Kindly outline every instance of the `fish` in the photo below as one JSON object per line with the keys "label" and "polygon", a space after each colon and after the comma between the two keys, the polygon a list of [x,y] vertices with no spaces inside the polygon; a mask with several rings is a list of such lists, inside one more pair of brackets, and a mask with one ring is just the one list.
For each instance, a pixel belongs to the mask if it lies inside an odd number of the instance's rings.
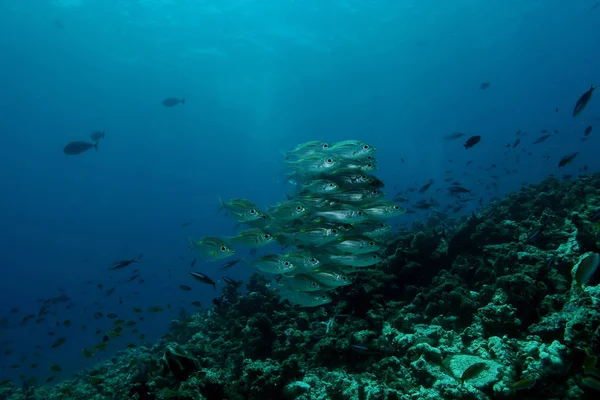
{"label": "fish", "polygon": [[465,149],[468,149],[476,145],[476,144],[480,142],[481,138],[482,137],[477,135],[469,138],[464,144]]}
{"label": "fish", "polygon": [[592,126],[590,125],[589,127],[588,125],[584,131],[584,136],[588,136],[592,131]]}
{"label": "fish", "polygon": [[485,90],[489,88],[491,84],[488,82],[482,82],[480,86],[480,90]]}
{"label": "fish", "polygon": [[337,240],[337,243],[331,246],[343,253],[352,254],[354,255],[370,253],[380,250],[380,246],[372,239],[362,236],[357,235],[353,236],[345,236]]}
{"label": "fish", "polygon": [[594,86],[592,82],[589,90],[584,93],[577,101],[573,111],[573,117],[577,117],[585,108],[590,100],[593,92],[598,86]]}
{"label": "fish", "polygon": [[592,377],[586,377],[581,380],[581,382],[584,386],[588,387],[597,391],[600,391],[600,381]]}
{"label": "fish", "polygon": [[465,136],[465,134],[461,132],[454,132],[450,134],[445,136],[444,139],[447,140],[455,140],[460,138],[461,137]]}
{"label": "fish", "polygon": [[306,292],[312,292],[321,291],[324,289],[324,285],[322,284],[310,275],[304,274],[298,274],[288,277],[284,276],[279,281],[279,285],[277,286],[283,287],[287,290]]}
{"label": "fish", "polygon": [[575,280],[579,286],[586,285],[594,275],[600,263],[600,254],[596,253],[590,253],[583,258],[577,265],[577,269],[575,273]]}
{"label": "fish", "polygon": [[332,300],[326,293],[322,292],[306,292],[287,290],[280,290],[280,296],[282,301],[287,300],[293,305],[297,305],[301,307],[313,307],[323,305],[331,302]]}
{"label": "fish", "polygon": [[270,234],[260,229],[256,228],[252,228],[242,232],[236,236],[229,238],[233,244],[239,244],[248,247],[258,248],[263,247],[275,242],[273,235]]}
{"label": "fish", "polygon": [[229,244],[223,240],[217,237],[206,237],[194,242],[191,238],[189,238],[190,244],[191,249],[199,250],[204,257],[210,258],[214,260],[220,260],[231,256],[235,254],[235,250],[233,250]]}
{"label": "fish", "polygon": [[331,267],[328,267],[324,269],[319,269],[311,272],[310,276],[315,280],[328,287],[330,287],[324,290],[330,290],[338,287],[350,285],[352,283],[352,279],[339,270]]}
{"label": "fish", "polygon": [[367,214],[362,210],[358,209],[348,206],[341,206],[340,209],[328,211],[324,211],[315,213],[315,215],[323,217],[331,221],[350,224],[362,221],[368,219]]}
{"label": "fish", "polygon": [[105,131],[95,131],[90,134],[90,139],[95,142],[99,141],[100,139],[104,139],[105,137]]}
{"label": "fish", "polygon": [[206,275],[200,272],[190,272],[189,274],[196,280],[199,282],[207,284],[212,285],[215,291],[216,291],[216,282]]}
{"label": "fish", "polygon": [[483,362],[478,362],[474,364],[473,364],[466,369],[458,380],[462,383],[467,380],[475,377],[485,370],[489,368],[488,367],[487,363]]}
{"label": "fish", "polygon": [[577,152],[573,152],[561,158],[561,159],[558,164],[558,166],[559,168],[564,166],[572,162],[576,157],[579,153]]}
{"label": "fish", "polygon": [[135,257],[131,259],[114,262],[112,266],[107,269],[112,270],[116,270],[124,268],[128,266],[133,263],[138,263],[137,258],[138,257]]}
{"label": "fish", "polygon": [[532,388],[535,384],[537,380],[530,378],[525,378],[527,379],[522,379],[516,382],[511,385],[511,388],[518,391],[519,390],[524,390]]}
{"label": "fish", "polygon": [[382,201],[380,202],[376,202],[362,208],[366,215],[376,219],[382,219],[393,218],[401,215],[405,213],[407,210],[393,202],[387,201]]}
{"label": "fish", "polygon": [[184,291],[190,291],[193,289],[190,286],[186,285],[180,285],[179,288]]}
{"label": "fish", "polygon": [[185,103],[185,98],[180,99],[172,97],[171,98],[167,98],[162,101],[161,104],[166,107],[172,107],[177,105],[180,104],[184,105]]}
{"label": "fish", "polygon": [[519,138],[513,143],[512,148],[516,148],[519,144],[520,142],[520,138]]}
{"label": "fish", "polygon": [[435,180],[431,179],[417,191],[420,193],[423,193],[427,191],[429,188],[434,182],[434,181]]}
{"label": "fish", "polygon": [[225,283],[229,286],[236,288],[240,287],[243,283],[243,281],[238,281],[233,279],[226,276],[225,276],[222,278]]}
{"label": "fish", "polygon": [[548,139],[551,135],[550,134],[546,134],[541,136],[532,143],[534,144],[538,144],[543,142]]}
{"label": "fish", "polygon": [[[354,229],[359,233],[363,235],[371,238],[375,238],[380,236],[390,231],[391,230],[391,226],[383,222],[375,220],[366,220],[353,225]],[[407,212],[404,208],[402,212]]]}
{"label": "fish", "polygon": [[241,261],[241,259],[237,259],[225,263],[220,266],[219,269],[226,270],[232,267]]}
{"label": "fish", "polygon": [[380,256],[375,253],[366,253],[362,254],[333,255],[329,255],[329,261],[335,264],[359,268],[372,266],[382,261]]}
{"label": "fish", "polygon": [[57,348],[61,346],[65,343],[66,339],[65,337],[62,337],[58,339],[52,344],[51,348]]}
{"label": "fish", "polygon": [[285,257],[285,256],[273,254],[269,254],[262,257],[254,261],[250,262],[251,265],[264,272],[275,274],[285,274],[291,272],[298,267]]}
{"label": "fish", "polygon": [[97,152],[98,148],[98,142],[93,143],[95,144],[79,141],[74,141],[68,143],[63,150],[66,155],[77,155],[82,153],[94,147]]}

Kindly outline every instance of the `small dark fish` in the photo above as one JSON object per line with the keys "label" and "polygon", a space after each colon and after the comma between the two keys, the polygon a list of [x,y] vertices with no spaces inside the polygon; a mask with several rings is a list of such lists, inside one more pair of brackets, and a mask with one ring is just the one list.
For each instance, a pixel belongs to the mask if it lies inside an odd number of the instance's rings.
{"label": "small dark fish", "polygon": [[457,185],[454,185],[450,187],[449,186],[448,190],[451,195],[462,194],[468,193],[472,195],[473,195],[471,191],[461,186]]}
{"label": "small dark fish", "polygon": [[192,223],[188,221],[189,222],[185,222],[181,224],[181,226],[182,228],[190,226]]}
{"label": "small dark fish", "polygon": [[95,131],[91,133],[90,137],[92,141],[96,142],[100,140],[105,138],[105,131]]}
{"label": "small dark fish", "polygon": [[179,288],[184,291],[190,291],[193,289],[190,286],[186,285],[180,285]]}
{"label": "small dark fish", "polygon": [[445,136],[444,139],[447,140],[455,140],[463,136],[465,136],[465,134],[460,132],[455,132]]}
{"label": "small dark fish", "polygon": [[579,153],[578,152],[574,152],[567,155],[562,158],[561,159],[558,164],[558,167],[562,167],[572,162],[576,157]]}
{"label": "small dark fish", "polygon": [[544,272],[547,272],[551,270],[554,264],[554,256],[550,256],[548,260],[545,263],[543,269]]}
{"label": "small dark fish", "polygon": [[573,117],[575,117],[581,113],[584,110],[588,103],[591,98],[593,91],[599,86],[594,86],[592,83],[590,89],[583,94],[579,99],[576,104],[573,113]]}
{"label": "small dark fish", "polygon": [[65,146],[63,150],[66,155],[77,155],[82,153],[92,148],[98,149],[98,142],[93,144],[86,142],[74,141],[69,143]]}
{"label": "small dark fish", "polygon": [[243,283],[242,281],[237,281],[231,278],[225,276],[224,278],[223,276],[223,281],[229,286],[236,288],[240,287]]}
{"label": "small dark fish", "polygon": [[193,267],[196,263],[196,258],[194,258],[190,264],[190,266],[192,266]]}
{"label": "small dark fish", "polygon": [[434,182],[431,178],[429,181],[429,182],[424,185],[420,188],[418,192],[421,193],[422,193],[426,192],[429,188]]}
{"label": "small dark fish", "polygon": [[177,105],[180,104],[184,105],[185,103],[185,98],[180,99],[176,98],[167,98],[162,101],[162,105],[166,107],[172,107]]}
{"label": "small dark fish", "polygon": [[97,313],[94,313],[94,317],[96,320],[102,318],[103,316],[103,314],[99,312],[95,312]]}
{"label": "small dark fish", "polygon": [[202,304],[198,301],[193,301],[195,302],[190,303],[196,307],[200,307],[201,305]]}
{"label": "small dark fish", "polygon": [[123,260],[116,262],[110,267],[109,266],[109,270],[116,270],[124,268],[128,266],[133,263],[138,263],[137,258],[136,256],[135,258],[128,260]]}
{"label": "small dark fish", "polygon": [[200,272],[190,272],[189,274],[196,280],[203,283],[209,284],[213,286],[214,290],[216,290],[216,282],[214,282],[211,278],[204,274]]}
{"label": "small dark fish", "polygon": [[487,363],[483,362],[479,362],[474,364],[469,367],[464,371],[459,379],[460,382],[463,383],[467,380],[475,377],[488,368],[488,367]]}
{"label": "small dark fish", "polygon": [[588,136],[592,131],[592,126],[588,126],[585,130],[584,132],[584,136]]}
{"label": "small dark fish", "polygon": [[589,220],[593,222],[594,221],[596,221],[599,217],[600,219],[600,211],[597,212],[591,216]]}
{"label": "small dark fish", "polygon": [[491,84],[488,82],[482,82],[480,86],[480,90],[485,90],[489,88]]}
{"label": "small dark fish", "polygon": [[55,341],[51,347],[53,348],[57,348],[61,346],[65,343],[66,339],[67,338],[61,337]]}
{"label": "small dark fish", "polygon": [[551,135],[549,134],[545,134],[534,141],[533,144],[538,144],[543,142],[548,139]]}
{"label": "small dark fish", "polygon": [[529,236],[527,240],[527,242],[532,242],[536,240],[543,232],[546,227],[546,224],[542,224],[541,226],[532,232]]}
{"label": "small dark fish", "polygon": [[474,146],[481,141],[481,136],[472,136],[464,143],[464,147],[467,149],[468,149]]}
{"label": "small dark fish", "polygon": [[225,263],[220,266],[219,269],[226,270],[232,267],[241,261],[241,259],[237,259]]}
{"label": "small dark fish", "polygon": [[520,138],[519,138],[513,143],[512,148],[516,148],[519,144],[520,142]]}

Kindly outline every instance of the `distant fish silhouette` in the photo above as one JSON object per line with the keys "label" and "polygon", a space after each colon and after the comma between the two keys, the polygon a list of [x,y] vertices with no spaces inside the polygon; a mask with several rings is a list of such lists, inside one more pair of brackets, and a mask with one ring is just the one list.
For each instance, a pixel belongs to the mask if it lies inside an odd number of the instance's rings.
{"label": "distant fish silhouette", "polygon": [[65,154],[70,155],[77,155],[82,153],[92,148],[98,149],[98,142],[94,143],[94,144],[86,142],[74,141],[69,143],[65,146],[63,150]]}
{"label": "distant fish silhouette", "polygon": [[166,107],[172,107],[177,105],[180,104],[184,105],[185,103],[185,98],[180,99],[176,98],[167,98],[162,101],[162,105]]}
{"label": "distant fish silhouette", "polygon": [[590,89],[583,94],[579,99],[576,104],[573,113],[573,117],[575,117],[581,113],[587,105],[589,101],[591,98],[593,91],[599,86],[594,86],[592,83]]}

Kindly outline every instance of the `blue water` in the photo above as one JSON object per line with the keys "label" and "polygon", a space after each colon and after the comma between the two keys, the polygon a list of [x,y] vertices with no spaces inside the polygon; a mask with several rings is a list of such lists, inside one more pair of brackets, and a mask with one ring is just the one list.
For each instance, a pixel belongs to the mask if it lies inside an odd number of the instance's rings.
{"label": "blue water", "polygon": [[[281,152],[303,141],[361,139],[375,146],[387,197],[434,179],[435,183],[424,198],[432,196],[444,206],[453,201],[446,196],[444,177],[453,176],[484,199],[483,203],[552,174],[577,174],[585,164],[591,173],[599,171],[597,128],[586,143],[579,142],[587,125],[600,124],[600,99],[595,97],[576,120],[571,115],[575,103],[594,79],[600,85],[600,9],[591,10],[596,1],[565,2],[558,0],[530,1],[352,0],[175,1],[35,0],[0,2],[0,189],[0,317],[9,319],[0,333],[0,379],[36,375],[45,380],[50,363],[59,362],[63,370],[57,378],[65,378],[95,361],[83,358],[80,350],[100,341],[94,331],[111,329],[112,320],[92,318],[96,310],[136,321],[150,343],[163,334],[182,308],[193,313],[192,300],[209,307],[215,292],[187,277],[194,254],[188,250],[188,236],[234,235],[234,222],[216,211],[218,197],[248,197],[263,207],[281,200],[294,189],[285,184]],[[40,324],[18,325],[25,315],[38,312],[41,300],[61,295],[61,287],[71,299],[71,309],[61,302],[52,309],[56,314]],[[62,150],[67,141],[87,140],[92,130],[106,130],[98,150],[67,157]],[[145,283],[125,283],[132,270],[106,271],[113,261],[144,254],[139,266]],[[462,139],[446,142],[441,137],[454,131],[483,136],[480,144],[466,151]],[[107,353],[97,353],[96,360],[111,356],[138,338],[126,336],[112,340]],[[140,322],[133,307],[173,306]],[[219,279],[218,262],[199,261],[193,269]],[[572,150],[581,152],[573,163],[559,170],[557,161]],[[397,218],[394,225],[425,219],[430,210]],[[543,144],[532,146],[541,129],[560,131]],[[528,132],[517,149],[506,149],[518,129]],[[169,108],[159,102],[171,97],[185,97],[186,105]],[[249,267],[238,266],[227,274],[242,280],[250,275]],[[497,190],[484,190],[491,174],[499,175]],[[118,288],[108,299],[95,285]],[[68,338],[64,346],[51,350],[50,345],[61,336]],[[70,329],[55,324],[66,319],[74,321]],[[179,290],[180,283],[194,286],[190,293]],[[504,166],[519,172],[506,176],[501,170]],[[459,216],[478,209],[475,201]],[[483,170],[495,162],[499,167],[493,172]],[[478,87],[485,81],[492,83],[486,91]]]}

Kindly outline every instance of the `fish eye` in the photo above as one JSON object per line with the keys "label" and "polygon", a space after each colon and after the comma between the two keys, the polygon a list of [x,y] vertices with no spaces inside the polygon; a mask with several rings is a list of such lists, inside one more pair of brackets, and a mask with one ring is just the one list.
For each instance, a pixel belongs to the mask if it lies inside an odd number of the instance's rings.
{"label": "fish eye", "polygon": [[362,174],[364,175],[361,175],[361,179],[364,180],[366,180],[368,178],[366,174]]}
{"label": "fish eye", "polygon": [[335,234],[337,234],[338,230],[337,232],[337,229],[332,229],[332,233]]}
{"label": "fish eye", "polygon": [[254,215],[255,213],[256,215],[256,210],[252,209],[250,210],[250,214]]}
{"label": "fish eye", "polygon": [[384,223],[380,223],[380,227],[383,228],[385,227],[385,224]]}
{"label": "fish eye", "polygon": [[369,149],[369,145],[366,145],[366,143],[363,147],[363,149],[368,150]]}
{"label": "fish eye", "polygon": [[368,167],[366,168],[372,168],[372,164],[370,163],[369,162],[366,166]]}
{"label": "fish eye", "polygon": [[271,235],[269,234],[265,234],[264,237],[266,239],[270,239],[271,237]]}
{"label": "fish eye", "polygon": [[284,265],[287,266],[285,267],[290,266],[290,262],[286,261],[285,260]]}
{"label": "fish eye", "polygon": [[394,208],[395,210],[399,210],[399,206],[397,205],[395,205]]}
{"label": "fish eye", "polygon": [[378,259],[378,256],[376,255],[372,255],[373,260],[374,259]]}
{"label": "fish eye", "polygon": [[331,183],[330,182],[329,187],[334,187],[334,185],[335,184]]}
{"label": "fish eye", "polygon": [[316,287],[317,287],[317,284],[315,282],[311,282],[311,286]]}
{"label": "fish eye", "polygon": [[297,208],[297,211],[302,211],[303,209],[303,207],[301,206],[297,206],[296,210]]}
{"label": "fish eye", "polygon": [[325,161],[330,164],[333,163],[333,159],[329,158]]}
{"label": "fish eye", "polygon": [[373,246],[376,244],[372,241],[370,241],[369,244],[369,246]]}
{"label": "fish eye", "polygon": [[224,246],[222,246],[221,245],[220,250],[224,252],[225,251],[228,249]]}
{"label": "fish eye", "polygon": [[357,213],[360,217],[361,215],[362,217],[363,213],[362,211],[358,211]]}
{"label": "fish eye", "polygon": [[379,190],[375,189],[372,191],[372,195],[373,193],[375,195],[380,193]]}
{"label": "fish eye", "polygon": [[326,149],[330,146],[326,143],[324,143],[322,146],[323,149]]}
{"label": "fish eye", "polygon": [[349,279],[345,276],[343,276],[342,279],[343,280],[345,281]]}
{"label": "fish eye", "polygon": [[315,263],[317,260],[315,258],[311,258],[309,261],[312,263]]}

